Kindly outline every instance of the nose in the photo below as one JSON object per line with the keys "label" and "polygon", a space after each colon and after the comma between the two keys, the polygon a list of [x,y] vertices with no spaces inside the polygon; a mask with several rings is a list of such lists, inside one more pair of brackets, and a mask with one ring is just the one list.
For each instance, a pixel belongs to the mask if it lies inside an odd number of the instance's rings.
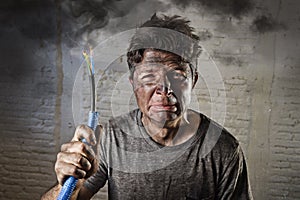
{"label": "nose", "polygon": [[157,95],[158,94],[165,95],[169,95],[174,91],[171,88],[171,82],[170,82],[168,77],[166,75],[162,77],[161,77],[159,81],[158,82],[156,90]]}

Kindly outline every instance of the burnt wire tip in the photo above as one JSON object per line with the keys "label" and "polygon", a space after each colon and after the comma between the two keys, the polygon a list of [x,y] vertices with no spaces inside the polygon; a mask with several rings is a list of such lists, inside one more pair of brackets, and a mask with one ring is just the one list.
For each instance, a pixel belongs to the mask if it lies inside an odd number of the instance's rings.
{"label": "burnt wire tip", "polygon": [[90,61],[90,66],[91,74],[94,75],[95,73],[94,65],[93,56],[93,52],[91,48],[90,50],[90,55],[89,53]]}
{"label": "burnt wire tip", "polygon": [[91,47],[85,47],[84,51],[83,49],[83,54],[85,61],[88,66],[90,75],[94,75],[95,73],[94,67],[93,56],[93,52]]}
{"label": "burnt wire tip", "polygon": [[91,93],[90,91],[91,97],[91,111],[96,111],[96,92],[94,74],[95,74],[94,65],[92,54],[92,50],[90,48],[89,53],[85,50],[83,51],[83,55],[87,66],[88,68],[90,80],[90,87]]}
{"label": "burnt wire tip", "polygon": [[83,51],[83,56],[87,65],[89,73],[90,76],[94,74],[93,72],[94,70],[92,68],[92,63],[89,61],[91,61],[90,57],[86,51]]}

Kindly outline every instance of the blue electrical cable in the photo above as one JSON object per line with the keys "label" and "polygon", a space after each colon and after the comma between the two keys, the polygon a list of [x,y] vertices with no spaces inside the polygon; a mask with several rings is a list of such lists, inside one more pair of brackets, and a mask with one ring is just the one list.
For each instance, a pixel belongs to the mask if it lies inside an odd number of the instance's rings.
{"label": "blue electrical cable", "polygon": [[[76,186],[78,179],[77,179],[72,176],[70,176],[65,182],[62,187],[58,197],[57,200],[69,200]],[[96,127],[97,127],[98,119],[98,112],[94,112],[90,111],[89,113],[88,126],[95,131]],[[83,139],[82,142],[87,143],[85,139]]]}
{"label": "blue electrical cable", "polygon": [[[99,113],[96,110],[96,93],[95,86],[94,73],[95,73],[93,60],[92,58],[92,54],[91,50],[89,56],[84,50],[83,54],[85,58],[89,71],[91,94],[91,110],[89,113],[88,122],[88,126],[95,131],[97,126],[98,122]],[[75,188],[78,181],[78,179],[72,176],[70,176],[64,183],[59,194],[57,198],[57,200],[69,200]],[[86,140],[87,139],[82,138],[84,139],[80,140],[86,144],[88,144]]]}

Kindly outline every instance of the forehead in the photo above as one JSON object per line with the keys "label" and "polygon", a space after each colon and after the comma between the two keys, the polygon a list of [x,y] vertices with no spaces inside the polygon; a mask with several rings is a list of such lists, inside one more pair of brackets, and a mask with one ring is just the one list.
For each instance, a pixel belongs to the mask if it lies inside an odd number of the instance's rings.
{"label": "forehead", "polygon": [[145,50],[143,57],[142,63],[157,62],[176,62],[174,61],[178,62],[182,60],[181,57],[175,54],[168,52],[156,50]]}
{"label": "forehead", "polygon": [[142,61],[135,67],[135,71],[141,72],[142,71],[151,71],[155,70],[164,69],[170,70],[174,69],[186,71],[190,69],[188,63],[184,62],[182,58],[179,56],[175,54],[163,51],[155,50],[149,50],[149,49],[144,52]]}
{"label": "forehead", "polygon": [[162,72],[166,73],[174,70],[178,71],[182,71],[182,73],[192,74],[192,70],[189,64],[182,59],[181,57],[173,53],[158,50],[146,49],[143,54],[143,57],[141,62],[134,67],[134,71],[133,73],[137,75],[143,75],[151,73],[152,74],[162,73]]}

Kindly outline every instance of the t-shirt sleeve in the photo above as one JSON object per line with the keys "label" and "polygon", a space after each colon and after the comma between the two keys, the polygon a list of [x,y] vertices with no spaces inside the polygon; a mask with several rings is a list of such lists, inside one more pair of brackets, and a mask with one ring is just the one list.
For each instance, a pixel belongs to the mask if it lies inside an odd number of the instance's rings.
{"label": "t-shirt sleeve", "polygon": [[96,173],[90,177],[85,181],[84,186],[85,187],[94,194],[98,192],[106,183],[108,176],[108,170],[106,158],[106,135],[104,130],[102,129],[101,133],[100,134],[97,146],[97,155],[99,163],[99,166]]}
{"label": "t-shirt sleeve", "polygon": [[221,179],[218,186],[218,195],[217,193],[218,198],[216,199],[225,200],[231,199],[246,200],[251,200],[253,199],[252,195],[249,181],[248,176],[246,163],[242,150],[240,146],[239,145],[226,166],[224,166],[224,170],[222,174]]}

